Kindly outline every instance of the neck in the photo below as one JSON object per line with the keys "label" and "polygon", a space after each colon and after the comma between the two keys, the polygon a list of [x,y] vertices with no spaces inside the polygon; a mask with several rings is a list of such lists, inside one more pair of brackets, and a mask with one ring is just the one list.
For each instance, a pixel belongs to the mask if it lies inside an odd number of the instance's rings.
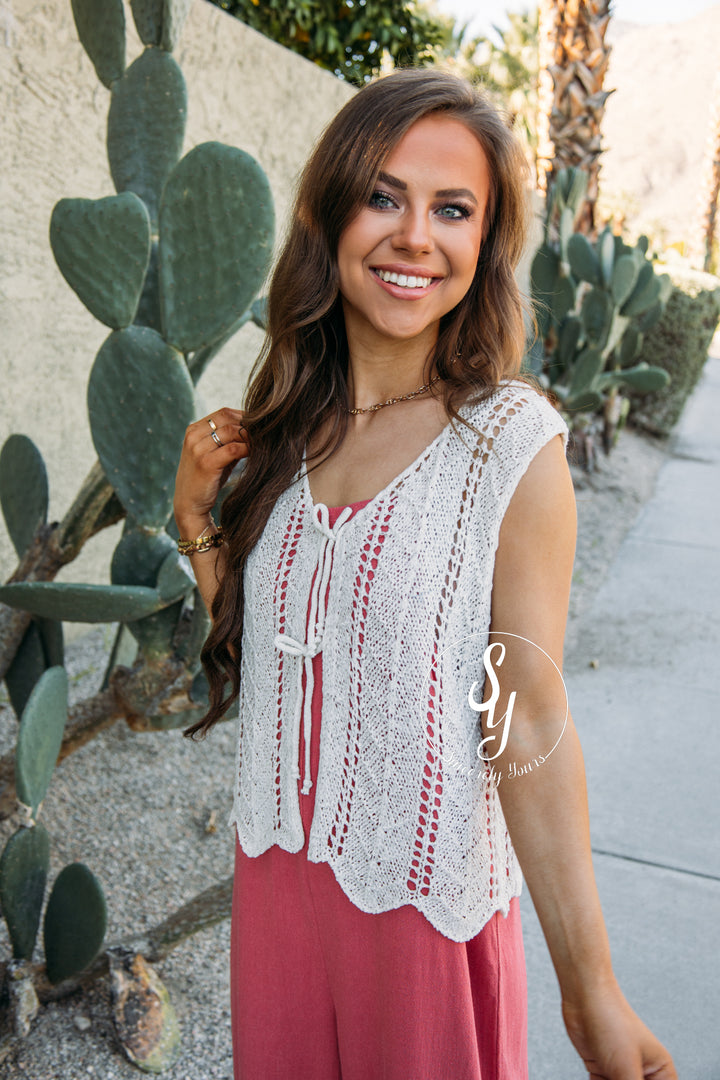
{"label": "neck", "polygon": [[431,341],[384,341],[382,350],[367,347],[364,343],[355,341],[349,344],[348,385],[350,407],[364,408],[388,399],[411,393],[430,381],[437,373],[431,357],[436,337]]}

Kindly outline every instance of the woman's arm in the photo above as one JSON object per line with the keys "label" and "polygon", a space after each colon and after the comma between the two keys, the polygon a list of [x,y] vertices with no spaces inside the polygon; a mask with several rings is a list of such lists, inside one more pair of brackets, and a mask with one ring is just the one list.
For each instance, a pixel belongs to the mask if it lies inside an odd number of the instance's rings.
{"label": "woman's arm", "polygon": [[[670,1056],[628,1005],[615,979],[592,864],[584,767],[578,737],[569,713],[562,680],[544,650],[561,671],[564,636],[575,546],[576,520],[574,493],[560,435],[555,437],[536,455],[516,488],[502,523],[493,580],[491,638],[507,646],[502,666],[494,664],[501,690],[494,716],[503,717],[515,690],[506,749],[493,763],[500,780],[498,791],[510,835],[544,932],[560,986],[566,1027],[591,1076],[600,1080],[678,1080]],[[567,715],[567,726],[556,748],[548,755],[558,738]],[[530,771],[518,771],[529,763]]]}
{"label": "woman's arm", "polygon": [[[215,533],[217,529],[211,522],[211,512],[221,488],[240,459],[248,455],[248,446],[242,426],[243,411],[224,408],[190,425],[187,429],[176,479],[174,501],[174,516],[181,538],[188,540]],[[199,590],[209,613],[216,591],[224,573],[225,561],[224,549],[220,547],[193,554],[190,559]],[[215,434],[221,445],[214,438],[210,419],[215,425]]]}

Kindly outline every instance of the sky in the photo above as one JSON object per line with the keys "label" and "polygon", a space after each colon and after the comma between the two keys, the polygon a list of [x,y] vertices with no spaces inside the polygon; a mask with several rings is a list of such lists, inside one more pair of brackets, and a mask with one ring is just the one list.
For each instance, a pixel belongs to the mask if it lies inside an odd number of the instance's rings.
{"label": "sky", "polygon": [[[719,0],[683,0],[682,4],[676,0],[614,0],[612,11],[615,17],[624,21],[648,24],[683,21],[715,5]],[[441,10],[454,16],[458,22],[471,21],[470,34],[488,34],[493,24],[505,25],[504,12],[508,10],[517,11],[527,10],[532,5],[522,0],[436,0]]]}

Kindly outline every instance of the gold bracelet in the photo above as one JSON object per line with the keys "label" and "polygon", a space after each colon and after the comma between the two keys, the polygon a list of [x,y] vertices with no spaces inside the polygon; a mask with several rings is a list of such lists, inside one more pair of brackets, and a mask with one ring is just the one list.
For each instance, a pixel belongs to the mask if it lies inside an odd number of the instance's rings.
{"label": "gold bracelet", "polygon": [[190,556],[220,547],[224,542],[224,536],[222,528],[218,528],[217,532],[208,536],[205,535],[210,527],[214,527],[215,524],[211,517],[211,522],[198,537],[192,540],[179,539],[177,543],[177,547],[180,554]]}

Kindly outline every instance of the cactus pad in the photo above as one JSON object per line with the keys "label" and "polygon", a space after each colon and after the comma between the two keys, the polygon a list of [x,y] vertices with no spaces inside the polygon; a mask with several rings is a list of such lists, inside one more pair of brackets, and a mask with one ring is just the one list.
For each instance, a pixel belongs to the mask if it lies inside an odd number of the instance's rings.
{"label": "cactus pad", "polygon": [[575,361],[569,393],[570,398],[576,397],[584,390],[590,389],[603,369],[604,361],[602,354],[596,349],[589,348],[582,351]]}
{"label": "cactus pad", "polygon": [[30,828],[22,828],[10,837],[0,858],[0,904],[7,925],[15,959],[31,959],[37,935],[49,865],[49,837],[43,825],[35,825]]}
{"label": "cactus pad", "polygon": [[109,90],[114,81],[122,77],[125,67],[125,14],[122,0],[72,0],[72,9],[78,36],[95,68],[98,78]]}
{"label": "cactus pad", "polygon": [[100,885],[90,870],[83,863],[74,863],[65,867],[57,877],[50,895],[44,919],[44,942],[48,980],[55,984],[84,970],[98,954],[104,940],[107,923],[106,902]]}
{"label": "cactus pad", "polygon": [[33,819],[37,814],[39,807],[45,796],[55,767],[62,742],[68,707],[68,683],[66,671],[61,667],[52,667],[45,672],[34,687],[21,718],[17,741],[15,764],[16,787],[19,800],[31,808]]}
{"label": "cactus pad", "polygon": [[182,31],[192,0],[130,0],[131,8],[136,27],[143,44],[159,46],[170,53],[175,47]]}
{"label": "cactus pad", "polygon": [[593,247],[585,236],[580,233],[575,233],[569,237],[567,244],[567,255],[571,271],[576,280],[588,282],[592,284],[600,284],[602,280],[600,259]]}
{"label": "cactus pad", "polygon": [[187,101],[185,82],[180,68],[172,57],[160,49],[148,48],[126,71],[122,78],[113,84],[108,120],[107,147],[111,174],[117,191],[134,191],[147,206],[152,222],[156,221],[160,198],[166,181],[181,155],[186,123]]}
{"label": "cactus pad", "polygon": [[45,465],[40,452],[31,439],[24,435],[14,434],[7,439],[0,453],[0,503],[8,531],[19,558],[23,556],[30,544],[39,525],[46,521],[48,504],[48,483]]}
{"label": "cactus pad", "polygon": [[5,680],[11,703],[17,717],[21,716],[34,687],[46,669],[45,655],[41,635],[37,625],[33,620],[28,627],[12,662],[6,673]]}
{"label": "cactus pad", "polygon": [[144,527],[162,528],[171,514],[175,478],[186,428],[194,419],[194,389],[184,361],[155,331],[144,327],[131,327],[110,335],[100,349],[91,372],[88,388],[88,408],[93,441],[105,473],[127,511]]}
{"label": "cactus pad", "polygon": [[266,176],[256,161],[242,150],[212,141],[196,147],[177,165],[165,187],[160,214],[160,298],[165,339],[187,354],[220,338],[247,309],[265,279],[272,251],[274,224],[272,196]]}
{"label": "cactus pad", "polygon": [[112,581],[116,584],[136,584],[153,586],[157,585],[158,591],[168,606],[158,613],[133,622],[128,627],[146,656],[168,654],[181,612],[183,598],[195,585],[178,563],[179,557],[174,543],[167,533],[152,534],[136,528],[127,528],[114,554],[111,569]]}
{"label": "cactus pad", "polygon": [[114,329],[130,325],[136,314],[150,257],[151,227],[147,210],[141,199],[131,191],[101,199],[61,199],[53,209],[50,227],[50,241],[57,264],[67,282],[92,314],[102,322]]}
{"label": "cactus pad", "polygon": [[670,377],[666,370],[656,366],[651,366],[646,363],[641,363],[634,367],[610,373],[614,380],[636,390],[647,393],[662,389],[668,384]]}
{"label": "cactus pad", "polygon": [[157,590],[149,588],[52,582],[17,582],[0,587],[0,603],[44,617],[71,622],[100,623],[113,622],[129,622],[146,616],[160,610],[166,605]]}
{"label": "cactus pad", "polygon": [[581,316],[587,340],[590,345],[602,348],[607,340],[611,325],[613,314],[613,308],[610,298],[603,290],[594,286],[584,297],[581,306]]}

